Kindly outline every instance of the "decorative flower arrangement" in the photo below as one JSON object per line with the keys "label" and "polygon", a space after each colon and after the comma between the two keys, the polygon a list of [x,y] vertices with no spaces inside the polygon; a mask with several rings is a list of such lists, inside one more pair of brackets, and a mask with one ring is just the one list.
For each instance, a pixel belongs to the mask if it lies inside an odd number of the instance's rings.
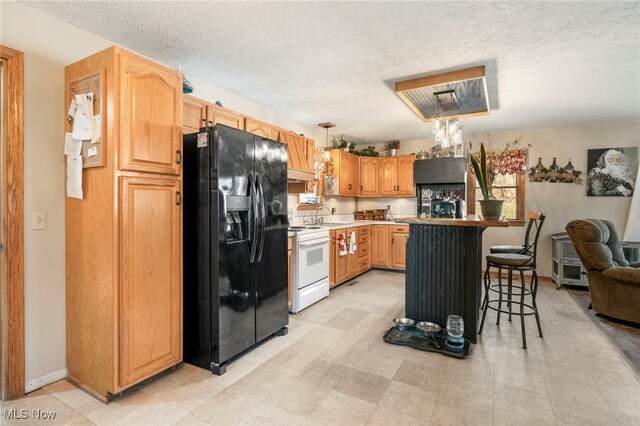
{"label": "decorative flower arrangement", "polygon": [[398,140],[390,140],[392,141],[388,141],[385,146],[385,149],[388,150],[396,149],[396,150],[400,148],[400,141]]}
{"label": "decorative flower arrangement", "polygon": [[[496,175],[501,174],[507,174],[520,173],[526,171],[527,159],[527,148],[513,149],[516,145],[520,144],[523,139],[522,137],[517,137],[507,142],[498,148],[492,148],[491,134],[486,134],[486,141],[480,141],[480,152],[473,153],[473,144],[470,143],[470,171],[474,172],[482,188],[482,184],[480,180],[481,175],[486,183],[487,195],[483,189],[483,195],[484,199],[489,199],[494,196],[491,193]],[[479,162],[485,161],[485,167],[482,169],[482,164],[478,164],[481,174],[475,171],[474,162]]]}

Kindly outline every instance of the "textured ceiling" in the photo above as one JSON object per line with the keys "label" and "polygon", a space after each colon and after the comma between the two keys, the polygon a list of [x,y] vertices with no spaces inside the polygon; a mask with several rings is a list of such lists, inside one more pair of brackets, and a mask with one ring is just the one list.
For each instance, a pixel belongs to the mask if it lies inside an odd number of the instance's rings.
{"label": "textured ceiling", "polygon": [[557,126],[640,118],[640,2],[194,2],[47,2],[26,2],[30,6],[177,68],[182,65],[183,71],[308,124],[331,121],[338,125],[333,131],[371,142],[393,139],[416,139],[431,135],[431,125],[423,123],[392,91],[395,81],[446,70],[485,64],[492,114],[463,120],[464,134]]}

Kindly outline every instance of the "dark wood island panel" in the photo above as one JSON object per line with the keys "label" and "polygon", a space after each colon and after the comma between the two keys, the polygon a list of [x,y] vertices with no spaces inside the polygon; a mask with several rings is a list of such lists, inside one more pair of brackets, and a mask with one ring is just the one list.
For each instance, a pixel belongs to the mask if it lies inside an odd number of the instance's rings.
{"label": "dark wood island panel", "polygon": [[447,315],[454,314],[462,316],[465,322],[465,337],[473,343],[477,343],[477,332],[482,290],[482,232],[487,227],[508,227],[508,221],[484,221],[472,215],[462,219],[402,218],[395,221],[410,224],[409,238],[407,242],[407,258],[405,286],[405,315],[417,321],[428,321],[437,323],[446,328]]}

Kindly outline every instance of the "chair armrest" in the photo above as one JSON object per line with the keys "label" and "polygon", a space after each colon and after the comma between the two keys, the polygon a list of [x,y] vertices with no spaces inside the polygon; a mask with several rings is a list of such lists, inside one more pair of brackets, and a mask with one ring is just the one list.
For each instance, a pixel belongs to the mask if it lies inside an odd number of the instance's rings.
{"label": "chair armrest", "polygon": [[630,267],[636,268],[640,268],[640,261],[636,262],[629,262]]}
{"label": "chair armrest", "polygon": [[624,267],[616,267],[604,270],[602,273],[605,277],[615,280],[620,281],[627,283],[640,285],[640,268]]}

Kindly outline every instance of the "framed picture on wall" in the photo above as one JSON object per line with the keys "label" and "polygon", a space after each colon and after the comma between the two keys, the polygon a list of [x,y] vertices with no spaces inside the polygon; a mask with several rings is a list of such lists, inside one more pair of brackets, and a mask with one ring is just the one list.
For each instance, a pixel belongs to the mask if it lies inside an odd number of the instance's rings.
{"label": "framed picture on wall", "polygon": [[636,181],[638,170],[638,147],[626,147],[624,148],[614,148],[592,149],[588,150],[588,159],[587,196],[632,196],[636,185]]}

